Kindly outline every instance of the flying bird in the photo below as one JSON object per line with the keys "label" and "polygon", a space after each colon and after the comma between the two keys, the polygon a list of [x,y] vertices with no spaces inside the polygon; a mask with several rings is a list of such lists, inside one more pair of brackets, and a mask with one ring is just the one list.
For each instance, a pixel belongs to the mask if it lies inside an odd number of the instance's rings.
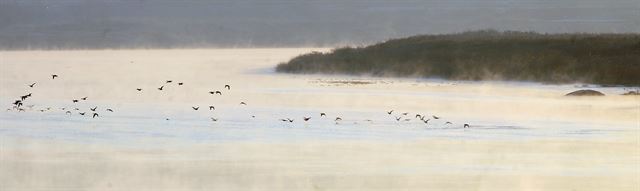
{"label": "flying bird", "polygon": [[84,116],[86,113],[87,112],[79,112],[79,114]]}
{"label": "flying bird", "polygon": [[91,111],[96,111],[97,107],[97,106],[93,108],[90,108]]}
{"label": "flying bird", "polygon": [[409,114],[406,112],[401,114],[404,115],[405,115],[405,116]]}
{"label": "flying bird", "polygon": [[183,85],[183,82],[179,82],[178,85],[181,86]]}
{"label": "flying bird", "polygon": [[93,113],[93,114],[92,118],[99,117],[98,113]]}
{"label": "flying bird", "polygon": [[432,116],[434,119],[438,119],[441,118],[434,115]]}
{"label": "flying bird", "polygon": [[166,83],[172,83],[172,80],[167,80]]}
{"label": "flying bird", "polygon": [[429,119],[425,120],[422,121],[426,124],[429,124],[427,123],[431,120]]}
{"label": "flying bird", "polygon": [[111,109],[110,108],[106,109],[106,111],[113,112],[115,112]]}
{"label": "flying bird", "polygon": [[240,102],[241,105],[248,105],[244,102]]}
{"label": "flying bird", "polygon": [[211,120],[215,122],[216,121],[218,121],[218,119],[213,117],[210,117]]}
{"label": "flying bird", "polygon": [[293,123],[294,121],[294,119],[291,119],[287,118],[288,122]]}
{"label": "flying bird", "polygon": [[401,121],[399,120],[403,117],[396,117],[395,119],[398,121]]}
{"label": "flying bird", "polygon": [[71,113],[73,112],[69,111],[64,112],[67,114],[73,114]]}
{"label": "flying bird", "polygon": [[225,85],[225,89],[226,87],[229,91],[230,89],[230,85]]}
{"label": "flying bird", "polygon": [[463,128],[470,128],[470,125],[465,123],[463,126]]}
{"label": "flying bird", "polygon": [[80,99],[82,100],[87,100],[88,97],[84,97],[82,98]]}
{"label": "flying bird", "polygon": [[200,108],[198,107],[193,107],[192,106],[193,110],[198,110]]}
{"label": "flying bird", "polygon": [[320,113],[321,118],[322,117],[325,117],[327,115],[324,113]]}
{"label": "flying bird", "polygon": [[394,110],[390,110],[392,111],[388,111],[387,114],[391,115],[392,114]]}
{"label": "flying bird", "polygon": [[162,91],[164,87],[165,86],[162,86],[157,89],[161,91]]}
{"label": "flying bird", "polygon": [[303,117],[304,122],[305,121],[308,121],[312,118],[310,117]]}
{"label": "flying bird", "polygon": [[415,117],[416,118],[421,118],[421,115],[420,114],[416,114]]}
{"label": "flying bird", "polygon": [[52,76],[52,79],[54,79],[59,76],[55,74],[54,74],[50,76]]}
{"label": "flying bird", "polygon": [[213,106],[209,106],[210,111],[211,110],[215,110],[215,107]]}
{"label": "flying bird", "polygon": [[453,124],[452,123],[448,121],[444,123],[446,124],[445,125],[449,124]]}
{"label": "flying bird", "polygon": [[75,99],[71,101],[74,103],[77,103],[78,101],[79,100]]}
{"label": "flying bird", "polygon": [[337,117],[336,116],[335,121],[341,121],[343,119],[341,117]]}
{"label": "flying bird", "polygon": [[142,91],[142,89],[140,88],[135,89],[138,91]]}
{"label": "flying bird", "polygon": [[33,84],[27,85],[32,88],[33,88],[36,83],[31,83]]}

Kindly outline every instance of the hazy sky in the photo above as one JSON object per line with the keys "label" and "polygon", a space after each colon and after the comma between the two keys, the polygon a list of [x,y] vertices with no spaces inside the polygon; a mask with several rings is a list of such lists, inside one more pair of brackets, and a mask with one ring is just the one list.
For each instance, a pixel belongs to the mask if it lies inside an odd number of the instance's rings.
{"label": "hazy sky", "polygon": [[640,32],[640,0],[421,0],[398,0],[394,1],[364,0],[212,0],[142,0],[134,1],[126,0],[0,0],[0,48],[95,48],[144,47],[261,46],[330,46],[369,43],[396,37],[430,33],[447,33],[478,29],[521,30],[555,33],[572,32]]}

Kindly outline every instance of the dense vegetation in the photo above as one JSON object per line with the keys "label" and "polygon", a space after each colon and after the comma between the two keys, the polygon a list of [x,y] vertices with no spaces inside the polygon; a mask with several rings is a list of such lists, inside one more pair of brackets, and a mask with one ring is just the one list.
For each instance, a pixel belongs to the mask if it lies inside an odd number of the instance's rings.
{"label": "dense vegetation", "polygon": [[277,65],[277,72],[302,73],[347,74],[383,76],[439,78],[457,80],[507,80],[534,81],[550,83],[566,83],[577,82],[607,85],[640,85],[640,34],[542,34],[531,32],[523,32],[483,30],[456,34],[436,35],[424,35],[392,40],[370,46],[353,48],[351,47],[337,48],[328,53],[313,52],[296,57],[288,62]]}

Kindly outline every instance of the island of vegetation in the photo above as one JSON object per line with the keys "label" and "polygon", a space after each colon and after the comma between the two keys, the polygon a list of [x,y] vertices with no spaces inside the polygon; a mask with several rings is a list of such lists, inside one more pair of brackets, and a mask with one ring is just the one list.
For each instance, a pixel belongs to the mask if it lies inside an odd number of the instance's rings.
{"label": "island of vegetation", "polygon": [[455,80],[500,80],[531,81],[547,83],[585,83],[607,85],[640,86],[640,34],[544,34],[529,32],[482,30],[454,34],[432,35],[424,35],[392,40],[364,47],[348,47],[338,48],[326,53],[316,52],[301,55],[277,66],[276,71],[290,73],[352,74],[391,77],[413,77],[436,78]]}

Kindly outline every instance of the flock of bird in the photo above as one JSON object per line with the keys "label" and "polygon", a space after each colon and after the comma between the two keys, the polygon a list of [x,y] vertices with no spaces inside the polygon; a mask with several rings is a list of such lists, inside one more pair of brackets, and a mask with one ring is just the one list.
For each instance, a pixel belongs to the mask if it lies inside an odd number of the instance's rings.
{"label": "flock of bird", "polygon": [[[20,112],[24,112],[26,111],[25,107],[32,110],[35,105],[27,105],[25,104],[28,98],[32,97],[33,93],[29,93],[22,96],[16,100],[12,103],[13,107],[6,110],[9,111],[14,110]],[[85,116],[87,113],[87,111],[84,111],[77,107],[67,109],[66,107],[61,107],[60,110],[65,111],[65,114],[72,115],[75,111],[78,115]],[[98,112],[98,106],[93,106],[95,107],[90,108],[92,119],[100,116]],[[78,99],[72,99],[72,103],[79,103],[80,101],[84,101],[88,100],[88,97],[82,97]],[[49,107],[37,110],[43,112],[47,111],[51,111],[53,109]],[[37,83],[35,82],[27,85],[30,88],[35,88]],[[59,77],[57,74],[52,74],[50,79],[54,80]],[[110,108],[106,108],[105,111],[110,112],[114,112],[114,110]]]}
{"label": "flock of bird", "polygon": [[[406,112],[401,113],[391,110],[386,112],[389,115],[393,116],[396,122],[408,122],[414,120],[419,120],[425,124],[434,123],[438,120],[444,125],[453,125],[453,123],[449,121],[439,120],[442,118],[435,115],[428,116],[428,115],[416,113],[414,118],[408,117],[410,113]],[[34,105],[25,105],[26,101],[32,96],[32,92],[19,97],[12,103],[13,107],[6,110],[10,111],[14,110],[20,112],[26,111],[25,107],[31,110],[33,109]],[[68,109],[65,107],[61,107],[60,110],[65,111],[66,114],[71,115],[75,112],[79,115],[84,116],[89,113],[92,118],[100,117],[99,111],[97,106],[89,108],[90,111],[81,110],[80,108],[74,107]],[[164,84],[157,88],[158,91],[163,91],[166,85],[173,84],[173,80],[166,80]],[[82,97],[80,98],[71,100],[74,104],[88,100],[88,97]],[[290,123],[294,123],[295,118],[280,118],[279,121]],[[224,93],[220,89],[207,92],[212,95],[221,95]],[[337,116],[332,120],[337,124],[343,120],[341,116]],[[312,117],[310,116],[303,116],[302,120],[306,122],[311,121]],[[51,80],[54,80],[60,77],[56,74],[51,74]],[[27,84],[29,88],[35,88],[37,83],[35,82],[30,84]],[[38,111],[43,112],[52,110],[49,106]],[[323,112],[319,114],[319,118],[326,118],[327,114]],[[209,105],[208,108],[211,112],[216,109],[214,105]],[[104,112],[114,112],[113,108],[105,108]],[[198,111],[201,106],[192,106],[191,109]],[[231,85],[224,85],[224,89],[231,90]],[[461,126],[464,128],[470,128],[469,124],[466,123]],[[185,82],[177,82],[177,86],[183,86]],[[214,117],[210,117],[211,121],[218,121],[219,119]],[[143,91],[142,87],[134,89],[139,92]],[[246,102],[243,101],[238,104],[246,106]],[[364,121],[373,122],[370,118]],[[251,118],[255,118],[255,115],[251,115]],[[170,120],[170,118],[165,118],[165,120]]]}

